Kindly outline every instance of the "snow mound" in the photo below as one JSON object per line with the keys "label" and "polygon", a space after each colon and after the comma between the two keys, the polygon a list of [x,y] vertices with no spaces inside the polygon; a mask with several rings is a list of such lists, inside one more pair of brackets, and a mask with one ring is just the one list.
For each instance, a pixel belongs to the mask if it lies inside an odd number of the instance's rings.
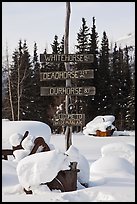
{"label": "snow mound", "polygon": [[91,173],[96,173],[106,175],[108,175],[106,174],[110,175],[114,173],[123,173],[121,172],[125,173],[134,174],[134,169],[131,163],[126,160],[126,159],[115,156],[110,156],[112,155],[108,156],[102,157],[97,160],[91,164],[90,173],[93,174]]}
{"label": "snow mound", "polygon": [[86,159],[84,155],[81,154],[77,148],[72,145],[71,145],[67,151],[64,153],[68,155],[67,159],[68,163],[73,162],[77,161],[76,162],[78,163],[77,167],[80,171],[79,170],[77,177],[78,175],[78,180],[79,182],[84,184],[85,183],[87,184],[89,182],[90,172],[90,168],[88,160]]}
{"label": "snow mound", "polygon": [[108,144],[102,147],[101,150],[102,157],[109,155],[114,156],[119,156],[119,157],[127,159],[135,168],[135,146],[133,146],[133,145],[120,142],[118,143],[114,143]]}

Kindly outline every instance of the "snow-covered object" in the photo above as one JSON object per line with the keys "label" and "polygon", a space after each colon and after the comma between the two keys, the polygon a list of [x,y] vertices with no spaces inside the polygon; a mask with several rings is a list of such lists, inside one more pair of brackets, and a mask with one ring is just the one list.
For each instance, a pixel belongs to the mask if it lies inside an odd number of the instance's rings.
{"label": "snow-covered object", "polygon": [[[96,174],[91,171],[90,176],[90,180],[88,184],[88,188],[86,188],[78,182],[76,191],[68,192],[64,192],[62,193],[58,190],[50,191],[47,185],[43,185],[37,186],[32,188],[33,194],[31,195],[26,195],[23,190],[23,188],[19,182],[16,170],[16,166],[18,163],[8,160],[2,159],[2,202],[22,202],[20,201],[29,202],[89,202],[135,202],[135,175],[121,172],[114,173],[114,170],[107,172],[102,175],[101,173]],[[86,137],[81,133],[73,133],[73,143],[79,151],[81,153],[88,159],[89,164],[93,164],[94,161],[98,160],[101,155],[100,151],[102,146],[108,144],[116,142],[122,142],[129,144],[135,145],[135,131],[128,131],[129,136],[107,137],[102,138],[94,137]],[[57,147],[64,151],[65,147],[64,146],[64,135],[56,134],[51,135],[51,143]],[[114,161],[110,157],[108,166]],[[98,167],[101,172],[102,165]],[[134,167],[130,164],[131,168]],[[105,162],[103,166],[104,169]],[[117,168],[114,166],[115,170]],[[42,173],[45,175],[45,172]],[[7,139],[7,143],[9,142]]]}
{"label": "snow-covered object", "polygon": [[121,142],[116,142],[118,143],[113,143],[105,145],[101,148],[101,151],[102,157],[109,155],[114,156],[119,156],[119,157],[127,159],[135,168],[135,146],[130,144],[128,144]]}
{"label": "snow-covered object", "polygon": [[[49,144],[49,143],[51,136],[51,128],[45,123],[38,121],[25,121],[27,120],[21,121],[16,121],[2,120],[2,149],[11,148],[12,144],[11,146],[10,141],[8,145],[7,142],[12,134],[18,133],[22,135],[27,131],[29,131],[29,134],[33,136],[34,137],[43,137],[46,143]],[[12,141],[13,143],[16,141]]]}
{"label": "snow-covered object", "polygon": [[98,116],[93,119],[93,120],[86,124],[86,125],[83,129],[83,134],[88,135],[88,134],[92,134],[95,135],[97,130],[104,131],[106,131],[107,128],[112,129],[110,130],[115,129],[116,129],[114,125],[112,124],[115,120],[115,116],[111,115],[105,115],[103,116]]}
{"label": "snow-covered object", "polygon": [[36,153],[28,156],[19,161],[17,167],[17,172],[18,178],[20,183],[24,188],[29,190],[29,188],[37,186],[41,184],[42,183],[44,183],[52,181],[57,175],[61,168],[60,168],[65,159],[66,155],[65,155],[58,150],[52,150],[52,151]]}
{"label": "snow-covered object", "polygon": [[30,151],[29,150],[19,149],[17,151],[16,149],[13,153],[13,154],[15,158],[14,162],[15,161],[18,162],[19,161],[25,157],[29,155]]}
{"label": "snow-covered object", "polygon": [[31,136],[33,135],[28,135],[22,142],[21,144],[24,149],[27,150],[31,151],[34,146],[34,143],[35,137]]}
{"label": "snow-covered object", "polygon": [[85,157],[85,156],[81,154],[77,148],[72,145],[71,145],[67,151],[64,153],[68,155],[67,160],[69,165],[71,161],[72,162],[76,162],[78,163],[77,168],[77,169],[81,170],[78,173],[77,177],[79,182],[85,184],[87,184],[89,182],[89,178],[90,168],[88,161]]}
{"label": "snow-covered object", "polygon": [[[9,139],[12,145],[12,146],[16,146],[20,144],[20,142],[23,149],[20,149],[14,150],[13,154],[15,158],[15,161],[19,162],[17,161],[19,161],[30,154],[32,150],[35,145],[35,138],[36,140],[37,136],[28,135],[25,139],[22,140],[23,136],[24,135],[22,135],[18,133],[14,133],[16,134],[12,134]],[[48,144],[48,145],[50,149],[51,150],[55,149],[54,145],[50,144]],[[39,146],[37,150],[37,152],[41,152],[43,148],[42,146]],[[20,141],[23,140],[21,141],[23,142]]]}
{"label": "snow-covered object", "polygon": [[84,184],[88,184],[89,180],[89,177],[90,167],[88,162],[84,156],[80,154],[78,149],[72,145],[71,145],[69,149],[65,152],[65,154],[60,152],[59,150],[54,150],[46,152],[37,153],[26,157],[19,161],[17,167],[17,172],[20,183],[25,189],[29,189],[29,186],[33,187],[40,185],[40,183],[44,183],[52,181],[57,175],[60,170],[66,170],[70,169],[70,162],[78,162],[77,169],[81,170],[78,173],[78,180],[79,182]]}
{"label": "snow-covered object", "polygon": [[[15,158],[15,162],[16,160],[17,162],[24,158],[25,157],[29,155],[35,144],[34,143],[35,137],[34,137],[30,135],[29,135],[24,139],[23,140],[22,139],[23,137],[24,136],[18,133],[14,133],[16,134],[12,134],[9,139],[10,142],[12,146],[16,146],[21,144],[21,145],[23,149],[20,149],[14,150],[13,154]],[[22,141],[21,143],[21,139]]]}
{"label": "snow-covered object", "polygon": [[21,144],[20,143],[23,137],[23,135],[19,133],[15,133],[13,134],[9,137],[9,141],[12,146],[16,146]]}
{"label": "snow-covered object", "polygon": [[88,125],[85,126],[89,127],[91,124],[96,123],[94,124],[99,123],[110,121],[111,121],[112,124],[115,120],[115,116],[111,115],[105,115],[103,116],[98,116],[93,119],[93,120],[86,124]]}
{"label": "snow-covered object", "polygon": [[125,159],[123,158],[121,158],[117,156],[108,155],[104,157],[102,157],[100,158],[91,164],[90,171],[91,174],[94,173],[102,175],[106,175],[110,173],[111,171],[111,175],[113,173],[125,173],[134,174],[134,169],[131,163]]}

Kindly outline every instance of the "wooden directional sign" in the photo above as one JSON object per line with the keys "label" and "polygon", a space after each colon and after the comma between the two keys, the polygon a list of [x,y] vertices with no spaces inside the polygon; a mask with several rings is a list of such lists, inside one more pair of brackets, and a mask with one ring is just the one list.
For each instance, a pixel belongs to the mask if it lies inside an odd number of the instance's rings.
{"label": "wooden directional sign", "polygon": [[54,126],[65,126],[63,125],[67,126],[65,125],[72,126],[84,126],[85,124],[85,114],[58,114],[54,116],[53,121]]}
{"label": "wooden directional sign", "polygon": [[81,96],[85,95],[86,96],[91,95],[95,95],[95,87],[41,87],[41,96],[50,96],[65,95],[74,95]]}
{"label": "wooden directional sign", "polygon": [[59,80],[74,79],[83,79],[94,78],[94,70],[88,69],[90,70],[84,70],[68,71],[48,72],[40,72],[40,81],[52,80],[56,80],[61,79]]}
{"label": "wooden directional sign", "polygon": [[83,62],[88,63],[92,63],[94,61],[94,57],[93,54],[40,54],[40,62],[46,63],[47,62],[79,62],[79,63]]}

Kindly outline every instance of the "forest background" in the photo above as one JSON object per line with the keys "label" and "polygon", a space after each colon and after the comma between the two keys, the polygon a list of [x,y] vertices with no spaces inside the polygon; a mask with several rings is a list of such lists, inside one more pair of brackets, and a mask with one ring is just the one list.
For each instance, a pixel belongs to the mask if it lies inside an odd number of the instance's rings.
{"label": "forest background", "polygon": [[[86,18],[82,18],[82,24],[77,35],[77,43],[75,46],[75,54],[93,54],[95,60],[91,63],[71,63],[71,70],[85,70],[90,69],[94,70],[94,79],[72,79],[72,86],[75,87],[94,86],[96,88],[96,92],[94,96],[71,96],[70,109],[71,113],[85,113],[85,124],[86,124],[97,116],[100,115],[114,115],[116,119],[115,124],[118,130],[135,130],[135,56],[134,47],[132,46],[119,47],[116,42],[113,46],[111,42],[110,44],[105,30],[102,35],[102,39],[99,47],[98,34],[96,30],[96,20],[93,16],[91,28],[87,26]],[[6,57],[2,64],[2,118],[6,118],[12,120],[35,120],[47,123],[51,128],[53,132],[59,133],[63,131],[61,127],[55,127],[53,124],[53,116],[57,113],[65,113],[65,96],[40,96],[40,87],[44,86],[47,87],[65,87],[65,80],[47,81],[40,81],[40,72],[65,71],[64,63],[53,63],[53,62],[42,64],[39,59],[40,53],[37,52],[37,42],[34,43],[34,52],[33,56],[30,55],[26,40],[22,41],[21,38],[18,43],[18,49],[13,50],[12,61],[9,60],[8,49],[8,45],[6,48]],[[56,34],[53,38],[53,43],[51,44],[52,54],[64,54],[64,38],[63,34],[60,42]],[[73,127],[73,131],[79,132],[84,127]],[[42,54],[48,54],[46,48],[44,49]]]}

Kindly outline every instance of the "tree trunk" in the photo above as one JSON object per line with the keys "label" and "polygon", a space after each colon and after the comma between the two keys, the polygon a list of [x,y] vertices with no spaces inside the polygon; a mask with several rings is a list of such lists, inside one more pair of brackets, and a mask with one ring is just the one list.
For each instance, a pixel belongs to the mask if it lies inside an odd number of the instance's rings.
{"label": "tree trunk", "polygon": [[[66,2],[66,16],[65,27],[64,42],[64,54],[69,54],[69,48],[68,43],[69,45],[69,23],[71,10],[70,9],[70,2]],[[65,142],[66,150],[71,146],[72,142],[72,127],[68,126],[66,127],[65,136]],[[70,99],[71,101],[71,96],[67,95],[66,96],[66,106],[65,104],[66,114],[70,113],[69,112],[68,110]],[[69,62],[65,62],[65,69],[66,71],[70,71],[70,66]],[[71,87],[71,79],[66,79],[66,87]]]}
{"label": "tree trunk", "polygon": [[20,66],[18,62],[18,76],[17,89],[17,120],[20,120]]}
{"label": "tree trunk", "polygon": [[9,97],[11,112],[12,119],[14,122],[15,119],[13,106],[12,95],[11,85],[10,72],[9,64],[8,55],[8,48],[6,48],[6,60],[8,72],[8,83],[9,87],[8,85],[9,93]]}

